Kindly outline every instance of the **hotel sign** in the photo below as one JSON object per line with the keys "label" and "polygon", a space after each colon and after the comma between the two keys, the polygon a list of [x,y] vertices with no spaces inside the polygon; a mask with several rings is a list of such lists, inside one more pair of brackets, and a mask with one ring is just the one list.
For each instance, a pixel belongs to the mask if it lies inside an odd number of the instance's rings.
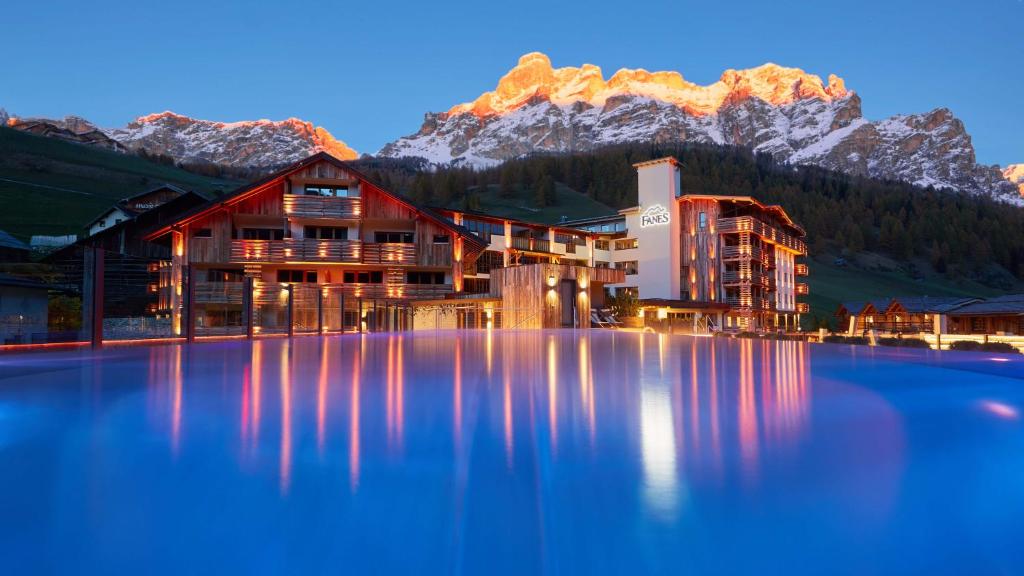
{"label": "hotel sign", "polygon": [[659,204],[654,204],[646,209],[640,216],[641,220],[640,224],[641,228],[665,225],[669,224],[670,220],[670,213],[665,207]]}

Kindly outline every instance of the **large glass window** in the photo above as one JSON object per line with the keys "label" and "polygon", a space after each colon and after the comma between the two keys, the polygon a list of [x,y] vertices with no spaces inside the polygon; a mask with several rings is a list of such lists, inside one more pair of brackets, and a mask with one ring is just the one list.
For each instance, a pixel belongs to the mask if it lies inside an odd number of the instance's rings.
{"label": "large glass window", "polygon": [[707,222],[707,216],[705,212],[700,212],[699,215],[699,228],[702,229],[706,228]]}
{"label": "large glass window", "polygon": [[242,238],[249,240],[282,240],[284,237],[284,229],[254,228],[244,228],[242,231]]}
{"label": "large glass window", "polygon": [[383,271],[345,271],[343,277],[345,283],[376,283],[378,284],[383,282]]}
{"label": "large glass window", "polygon": [[277,270],[277,281],[287,283],[300,283],[304,282],[309,283],[317,283],[317,271],[291,270]]}
{"label": "large glass window", "polygon": [[445,276],[444,272],[410,271],[406,273],[406,282],[409,284],[428,284],[441,285],[445,283]]}
{"label": "large glass window", "polygon": [[307,185],[305,188],[305,194],[308,195],[328,197],[359,197],[358,187],[338,186]]}
{"label": "large glass window", "polygon": [[414,243],[414,232],[398,232],[376,231],[374,234],[374,241],[378,243]]}
{"label": "large glass window", "polygon": [[335,239],[340,240],[347,239],[348,235],[347,227],[329,227],[305,226],[304,233],[305,238],[310,239]]}

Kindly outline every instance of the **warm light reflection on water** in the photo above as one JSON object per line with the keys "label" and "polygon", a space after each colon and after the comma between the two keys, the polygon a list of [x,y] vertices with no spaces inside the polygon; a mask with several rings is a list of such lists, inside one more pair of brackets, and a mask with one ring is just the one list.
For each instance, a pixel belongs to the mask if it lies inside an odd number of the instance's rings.
{"label": "warm light reflection on water", "polygon": [[[794,342],[672,336],[604,331],[521,331],[483,330],[295,338],[100,351],[103,361],[75,371],[52,371],[58,387],[73,373],[87,383],[62,401],[75,408],[38,408],[23,436],[5,419],[5,438],[45,436],[47,444],[0,461],[11,484],[34,470],[24,454],[59,458],[42,499],[59,497],[42,516],[8,500],[3,509],[22,523],[42,522],[62,541],[84,538],[73,554],[101,564],[98,572],[122,573],[124,566],[102,564],[124,545],[138,551],[157,572],[189,573],[181,561],[200,549],[248,559],[225,533],[246,537],[245,552],[267,562],[234,566],[240,572],[277,568],[268,549],[287,547],[297,573],[320,572],[371,551],[387,571],[403,573],[487,573],[495,566],[511,566],[514,572],[629,573],[640,557],[665,566],[737,573],[802,572],[804,567],[788,562],[807,554],[842,560],[862,574],[880,570],[836,541],[877,547],[913,527],[918,538],[942,541],[929,522],[949,506],[977,526],[995,526],[984,542],[1006,542],[1024,503],[1011,463],[1019,452],[1024,392],[990,374],[897,362],[845,348]],[[45,397],[50,372],[0,390],[0,402],[24,385],[23,404]],[[184,556],[164,556],[145,543],[172,540],[184,543]],[[729,547],[742,540],[768,568]],[[141,394],[132,394],[137,383],[121,374],[142,374]],[[1013,365],[982,358],[977,362],[1003,370]],[[922,557],[917,555],[887,557],[887,565]],[[949,388],[942,395],[922,385]],[[359,563],[353,572],[375,571]]]}

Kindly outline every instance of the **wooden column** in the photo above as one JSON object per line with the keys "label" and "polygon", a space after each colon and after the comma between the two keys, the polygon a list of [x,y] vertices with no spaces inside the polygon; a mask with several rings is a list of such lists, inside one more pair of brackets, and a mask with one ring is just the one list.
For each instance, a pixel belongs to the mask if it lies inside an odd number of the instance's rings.
{"label": "wooden column", "polygon": [[104,250],[94,247],[87,247],[83,256],[84,260],[83,288],[83,331],[93,348],[102,347],[103,333],[104,271]]}
{"label": "wooden column", "polygon": [[242,312],[246,330],[246,336],[250,341],[254,336],[254,279],[250,276],[246,276],[243,280],[243,293]]}
{"label": "wooden column", "polygon": [[287,314],[286,314],[288,326],[287,327],[287,334],[290,339],[294,334],[294,291],[292,283],[286,286],[287,296]]}
{"label": "wooden column", "polygon": [[187,342],[194,342],[195,336],[195,312],[194,308],[195,296],[195,286],[194,271],[191,265],[183,266],[183,272],[185,284],[184,295],[185,295],[184,308],[184,327],[185,337]]}

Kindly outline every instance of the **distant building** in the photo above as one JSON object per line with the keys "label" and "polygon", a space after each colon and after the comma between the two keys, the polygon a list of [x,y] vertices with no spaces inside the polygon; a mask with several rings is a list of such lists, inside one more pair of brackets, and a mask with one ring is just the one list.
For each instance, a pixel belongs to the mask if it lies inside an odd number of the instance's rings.
{"label": "distant building", "polygon": [[850,335],[859,335],[871,330],[888,333],[970,335],[1024,335],[1024,294],[1015,294],[984,299],[969,297],[897,297],[872,301],[845,302],[840,305],[835,314],[840,330]]}
{"label": "distant building", "polygon": [[0,344],[24,344],[36,341],[45,341],[48,322],[48,287],[44,284],[31,280],[0,273]]}
{"label": "distant building", "polygon": [[[92,236],[104,230],[135,218],[141,214],[150,211],[179,197],[185,195],[194,194],[169,184],[165,184],[121,200],[106,210],[87,224],[88,236]],[[201,197],[195,196],[201,201]]]}

